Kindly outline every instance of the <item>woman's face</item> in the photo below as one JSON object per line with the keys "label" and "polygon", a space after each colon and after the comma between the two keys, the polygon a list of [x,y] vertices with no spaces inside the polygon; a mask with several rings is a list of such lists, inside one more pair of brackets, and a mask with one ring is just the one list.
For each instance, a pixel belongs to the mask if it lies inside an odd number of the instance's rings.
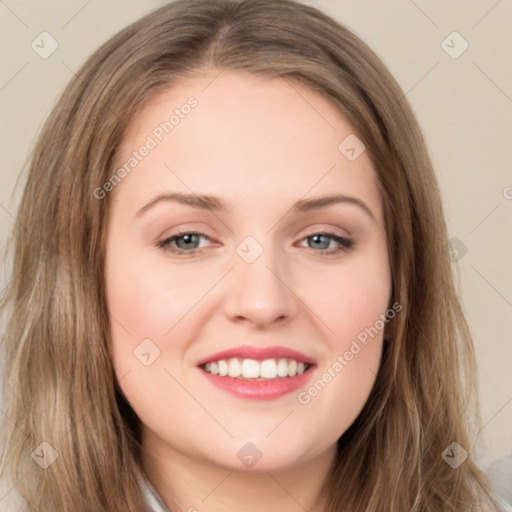
{"label": "woman's face", "polygon": [[113,194],[107,239],[106,280],[108,306],[111,319],[114,366],[123,392],[143,424],[143,444],[162,457],[183,457],[228,468],[283,469],[333,453],[337,440],[355,420],[368,398],[380,364],[385,316],[391,296],[391,281],[382,208],[372,164],[352,128],[327,100],[303,86],[225,71],[219,75],[203,75],[183,81],[150,102],[131,124],[117,158],[116,177],[102,191]]}

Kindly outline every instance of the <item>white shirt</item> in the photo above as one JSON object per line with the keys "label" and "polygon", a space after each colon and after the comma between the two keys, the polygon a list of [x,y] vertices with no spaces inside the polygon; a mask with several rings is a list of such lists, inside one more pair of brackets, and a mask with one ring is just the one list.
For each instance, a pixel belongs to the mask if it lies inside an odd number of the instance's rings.
{"label": "white shirt", "polygon": [[[512,512],[512,453],[483,465],[483,467],[490,479],[498,498],[498,503],[500,512]],[[21,507],[22,501],[18,498],[15,486],[5,478],[0,481],[0,511],[5,512],[17,512]],[[137,475],[143,496],[146,502],[149,506],[152,512],[171,512],[167,507],[162,499],[150,483],[142,472]]]}
{"label": "white shirt", "polygon": [[[483,469],[489,477],[493,486],[498,502],[499,512],[512,512],[512,453],[503,457],[493,460],[489,463],[484,465]],[[142,472],[139,476],[139,480],[144,497],[152,512],[171,512],[167,507],[159,495]]]}
{"label": "white shirt", "polygon": [[151,512],[171,512],[167,507],[164,502],[160,496],[153,487],[146,477],[144,473],[140,472],[137,475],[141,489],[143,495],[146,502],[150,507]]}
{"label": "white shirt", "polygon": [[492,460],[486,464],[482,464],[482,468],[485,472],[490,480],[497,498],[500,509],[500,512],[512,512],[512,452],[504,456]]}

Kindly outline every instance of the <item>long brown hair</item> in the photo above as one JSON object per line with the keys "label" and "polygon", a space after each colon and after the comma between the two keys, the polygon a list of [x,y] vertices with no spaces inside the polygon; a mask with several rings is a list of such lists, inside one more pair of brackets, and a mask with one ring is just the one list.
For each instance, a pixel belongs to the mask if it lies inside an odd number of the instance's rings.
{"label": "long brown hair", "polygon": [[[291,0],[179,0],[154,11],[115,35],[93,54],[68,85],[46,123],[31,156],[27,180],[14,228],[12,278],[1,306],[8,320],[3,338],[5,413],[3,432],[6,445],[0,470],[11,477],[30,508],[42,512],[139,512],[146,509],[135,477],[140,467],[140,422],[120,391],[112,365],[108,316],[104,286],[105,227],[109,212],[110,194],[99,200],[95,192],[114,174],[116,153],[129,122],[148,101],[183,77],[206,70],[218,72],[228,69],[301,83],[324,95],[352,125],[374,164],[383,201],[392,274],[392,300],[404,308],[385,329],[389,340],[371,397],[355,422],[340,439],[337,460],[324,488],[329,511],[404,512],[470,511],[478,503],[488,503],[489,486],[474,460],[470,429],[477,427],[476,372],[471,336],[457,296],[451,263],[446,254],[447,233],[437,181],[417,122],[400,87],[374,53],[349,30],[316,9]],[[470,455],[457,469],[448,464],[441,454],[455,442]]]}

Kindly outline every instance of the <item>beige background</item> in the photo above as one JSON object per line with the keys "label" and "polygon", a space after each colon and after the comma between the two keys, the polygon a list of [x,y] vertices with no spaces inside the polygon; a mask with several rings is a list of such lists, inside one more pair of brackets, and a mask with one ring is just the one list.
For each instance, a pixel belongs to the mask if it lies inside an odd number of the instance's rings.
{"label": "beige background", "polygon": [[[441,185],[451,236],[458,238],[468,249],[458,262],[462,279],[461,290],[466,313],[475,338],[480,368],[483,429],[478,435],[482,458],[487,459],[512,451],[512,345],[511,341],[512,319],[512,143],[512,0],[395,0],[383,2],[376,0],[308,0],[309,4],[317,6],[351,28],[375,50],[398,80],[416,112],[424,131]],[[11,195],[29,149],[58,94],[88,55],[110,36],[130,22],[162,3],[155,0],[90,0],[44,1],[0,0],[1,47],[0,106],[2,117],[0,137],[1,150],[0,185],[0,242],[2,250],[12,224],[19,193]],[[58,49],[44,60],[30,46],[44,30],[58,42]],[[464,41],[458,36],[446,37],[456,30],[470,46],[457,58],[452,58],[445,50],[455,55],[463,48]],[[3,265],[0,277],[0,292],[6,284],[6,270]]]}

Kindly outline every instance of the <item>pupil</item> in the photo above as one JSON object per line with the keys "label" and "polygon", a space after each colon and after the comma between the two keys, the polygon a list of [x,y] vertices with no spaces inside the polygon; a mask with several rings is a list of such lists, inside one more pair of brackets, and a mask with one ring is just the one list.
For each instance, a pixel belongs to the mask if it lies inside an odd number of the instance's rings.
{"label": "pupil", "polygon": [[[315,235],[312,237],[315,243],[317,243],[318,241],[321,245],[321,241],[319,242],[319,239],[322,237],[324,237],[324,235]],[[325,246],[325,241],[324,244]]]}
{"label": "pupil", "polygon": [[197,235],[191,234],[186,234],[188,235],[183,235],[181,238],[185,241],[185,245],[186,247],[190,245],[190,242],[192,242],[191,237],[195,237]]}

